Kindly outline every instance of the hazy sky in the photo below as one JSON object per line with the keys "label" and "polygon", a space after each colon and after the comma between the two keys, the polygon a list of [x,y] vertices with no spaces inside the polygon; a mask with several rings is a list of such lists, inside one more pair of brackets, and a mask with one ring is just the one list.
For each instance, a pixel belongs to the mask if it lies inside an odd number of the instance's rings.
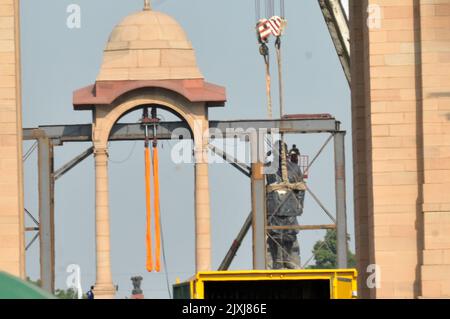
{"label": "hazy sky", "polygon": [[[23,124],[25,128],[48,124],[70,124],[91,123],[90,112],[74,112],[72,106],[72,92],[95,81],[102,59],[102,51],[113,27],[127,15],[142,9],[143,0],[22,0]],[[167,0],[154,2],[154,8],[173,16],[185,29],[196,50],[199,67],[208,81],[227,86],[228,101],[225,107],[211,110],[210,118],[214,120],[266,118],[264,66],[259,54],[254,32],[255,16],[253,0]],[[288,27],[283,43],[286,113],[331,113],[342,122],[342,128],[347,130],[347,198],[349,229],[353,241],[353,220],[350,91],[316,0],[286,0]],[[144,276],[143,287],[146,298],[168,297],[165,273],[149,274],[145,271],[145,213],[143,142],[121,142],[110,144],[110,198],[112,267],[114,282],[119,285],[118,297],[129,296],[132,287],[130,277],[138,274]],[[69,264],[80,264],[84,291],[95,282],[95,251],[94,160],[90,157],[56,182],[55,216],[56,222],[56,287],[65,288],[66,268]],[[183,281],[194,274],[194,231],[193,164],[176,165],[170,161],[170,142],[164,142],[160,152],[161,205],[164,236],[169,280],[172,284],[178,276]],[[212,164],[210,170],[213,259],[213,267],[217,268],[250,211],[250,184],[248,178],[226,164]],[[309,184],[330,210],[334,211],[334,175],[332,146],[330,145],[311,170]],[[25,205],[33,214],[38,215],[36,152],[27,161],[25,167]],[[313,156],[326,139],[327,135],[290,137],[288,142],[297,144],[303,153]],[[299,221],[304,224],[330,223],[319,207],[307,195],[304,214]],[[55,168],[59,167],[88,147],[89,143],[64,145],[55,149]],[[301,253],[303,262],[310,258],[313,244],[324,236],[324,231],[312,231],[300,234]],[[232,269],[251,269],[251,235],[247,237],[232,265]],[[71,3],[81,6],[81,29],[70,29],[66,26],[67,8]],[[38,246],[36,242],[27,253],[27,274],[34,279],[38,278]],[[127,122],[136,122],[141,114],[134,113],[126,117]],[[28,142],[23,144],[25,151],[32,143]]]}

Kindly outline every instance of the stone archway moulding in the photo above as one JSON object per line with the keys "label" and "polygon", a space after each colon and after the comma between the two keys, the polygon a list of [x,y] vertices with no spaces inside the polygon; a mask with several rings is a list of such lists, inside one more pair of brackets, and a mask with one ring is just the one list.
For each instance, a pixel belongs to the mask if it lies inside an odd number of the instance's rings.
{"label": "stone archway moulding", "polygon": [[153,104],[162,106],[174,112],[187,122],[193,133],[195,149],[195,258],[197,271],[206,271],[211,269],[211,240],[208,168],[207,154],[208,140],[207,135],[203,134],[208,127],[207,107],[205,102],[189,102],[177,93],[152,88],[131,92],[118,99],[115,103],[109,105],[97,106],[94,113],[93,140],[95,151],[96,197],[96,254],[97,278],[95,287],[96,295],[102,298],[114,298],[114,288],[111,270],[110,249],[109,195],[108,160],[108,142],[110,133],[115,123],[125,114],[144,105],[149,105]]}

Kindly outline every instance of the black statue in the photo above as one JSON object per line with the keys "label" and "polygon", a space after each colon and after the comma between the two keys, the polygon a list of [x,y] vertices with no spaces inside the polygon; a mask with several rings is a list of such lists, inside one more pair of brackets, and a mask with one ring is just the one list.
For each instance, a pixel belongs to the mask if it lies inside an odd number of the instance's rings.
{"label": "black statue", "polygon": [[141,284],[143,279],[143,277],[139,276],[133,276],[135,277],[131,277],[131,279],[133,286],[132,295],[139,295],[143,294],[143,292],[141,288]]}

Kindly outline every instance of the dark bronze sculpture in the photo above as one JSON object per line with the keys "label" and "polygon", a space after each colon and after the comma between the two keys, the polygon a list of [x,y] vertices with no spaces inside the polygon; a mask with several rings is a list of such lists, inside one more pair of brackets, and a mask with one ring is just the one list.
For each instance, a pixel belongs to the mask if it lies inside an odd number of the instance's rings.
{"label": "dark bronze sculpture", "polygon": [[144,277],[138,276],[133,276],[135,277],[131,277],[131,279],[133,286],[132,295],[142,295],[143,293],[142,288],[141,290],[141,285],[143,278]]}

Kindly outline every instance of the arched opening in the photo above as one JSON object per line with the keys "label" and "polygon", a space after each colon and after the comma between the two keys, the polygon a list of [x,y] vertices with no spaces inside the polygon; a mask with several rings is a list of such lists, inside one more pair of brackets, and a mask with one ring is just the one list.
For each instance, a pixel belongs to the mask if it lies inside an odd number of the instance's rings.
{"label": "arched opening", "polygon": [[161,88],[140,88],[123,94],[114,100],[112,104],[105,106],[96,110],[94,117],[95,128],[94,131],[94,144],[106,147],[113,126],[125,116],[130,113],[145,106],[153,105],[160,109],[162,109],[171,113],[187,124],[191,138],[195,140],[194,127],[198,118],[206,120],[204,103],[194,103],[190,102],[180,94],[176,92]]}
{"label": "arched opening", "polygon": [[[195,152],[192,152],[192,144],[188,148],[190,158],[188,162],[195,163],[194,179],[189,171],[186,180],[190,182],[190,190],[183,187],[177,190],[178,185],[174,178],[160,179],[160,185],[161,201],[165,201],[169,205],[176,205],[170,209],[181,212],[191,210],[188,206],[194,197],[194,207],[195,214],[183,214],[183,225],[190,225],[194,216],[195,242],[195,250],[187,240],[182,243],[174,243],[177,247],[177,252],[180,246],[186,245],[182,250],[188,255],[176,254],[183,259],[173,263],[185,265],[189,260],[189,256],[195,256],[195,268],[188,270],[209,270],[211,254],[210,239],[210,224],[208,170],[207,163],[198,161],[199,155],[204,153],[204,147],[207,143],[203,136],[203,130],[198,130],[199,123],[207,129],[206,107],[205,103],[192,103],[176,93],[156,88],[147,90],[138,90],[127,93],[116,100],[113,104],[97,107],[94,116],[93,137],[96,153],[96,200],[97,286],[105,291],[111,291],[111,283],[117,280],[115,272],[125,283],[133,274],[125,270],[128,263],[114,259],[114,249],[110,247],[121,247],[120,239],[116,242],[114,234],[120,234],[123,227],[129,223],[128,216],[132,216],[141,221],[133,227],[140,228],[143,232],[134,239],[132,244],[126,247],[130,253],[136,253],[135,246],[142,252],[140,261],[136,259],[137,270],[131,270],[137,274],[145,273],[145,258],[146,254],[145,243],[146,220],[141,218],[146,216],[146,209],[140,208],[138,212],[118,213],[114,205],[118,202],[121,206],[120,210],[127,210],[127,206],[123,199],[135,198],[144,188],[142,183],[137,192],[127,193],[131,188],[125,189],[120,202],[110,196],[110,189],[121,187],[125,184],[123,180],[113,180],[116,178],[109,167],[114,166],[114,160],[108,157],[113,155],[113,148],[109,142],[109,137],[116,124],[130,117],[135,124],[141,116],[143,107],[158,109],[171,119],[182,119],[174,123],[184,123],[183,130],[183,139],[190,138],[194,140]],[[187,272],[181,273],[178,268],[168,274],[161,273],[172,277],[161,277],[167,282],[174,281],[178,277],[185,277]],[[139,172],[129,183],[144,182],[145,172],[143,162],[143,156],[138,156],[143,174],[139,177]],[[168,229],[164,222],[164,204],[161,204],[161,223],[162,229],[161,248],[164,249],[164,231]],[[161,159],[161,163],[173,163],[172,153],[166,152]],[[178,223],[181,217],[176,215],[168,223]],[[122,262],[123,268],[118,270],[113,264]],[[161,254],[161,264],[165,269],[164,254]],[[171,238],[180,239],[179,234],[174,234]],[[113,219],[117,216],[121,216],[118,223]],[[145,204],[145,197],[141,193],[140,197]],[[153,230],[156,221],[152,217]],[[192,189],[192,179],[196,187]],[[169,295],[170,287],[166,287]],[[186,228],[192,230],[192,226]],[[180,141],[184,143],[189,141]]]}
{"label": "arched opening", "polygon": [[[142,289],[146,298],[160,298],[169,297],[167,282],[172,283],[178,278],[184,278],[195,272],[195,245],[194,236],[195,226],[194,203],[194,164],[190,163],[175,163],[171,157],[172,146],[180,141],[162,140],[158,141],[160,172],[160,178],[162,250],[162,268],[160,273],[148,273],[145,268],[146,260],[145,226],[146,220],[144,166],[144,142],[140,140],[130,141],[110,142],[108,147],[109,151],[109,182],[111,195],[121,193],[120,197],[110,196],[111,250],[111,263],[113,280],[119,287],[117,294],[118,299],[130,295],[130,277],[139,275],[143,277]],[[119,118],[116,124],[133,123],[141,122],[143,106],[137,106]],[[158,116],[163,122],[172,121],[182,122],[181,118],[166,108],[158,108]],[[185,149],[192,149],[192,140],[185,140]],[[123,238],[124,233],[130,234],[128,238]],[[131,205],[134,209],[130,210]]]}

